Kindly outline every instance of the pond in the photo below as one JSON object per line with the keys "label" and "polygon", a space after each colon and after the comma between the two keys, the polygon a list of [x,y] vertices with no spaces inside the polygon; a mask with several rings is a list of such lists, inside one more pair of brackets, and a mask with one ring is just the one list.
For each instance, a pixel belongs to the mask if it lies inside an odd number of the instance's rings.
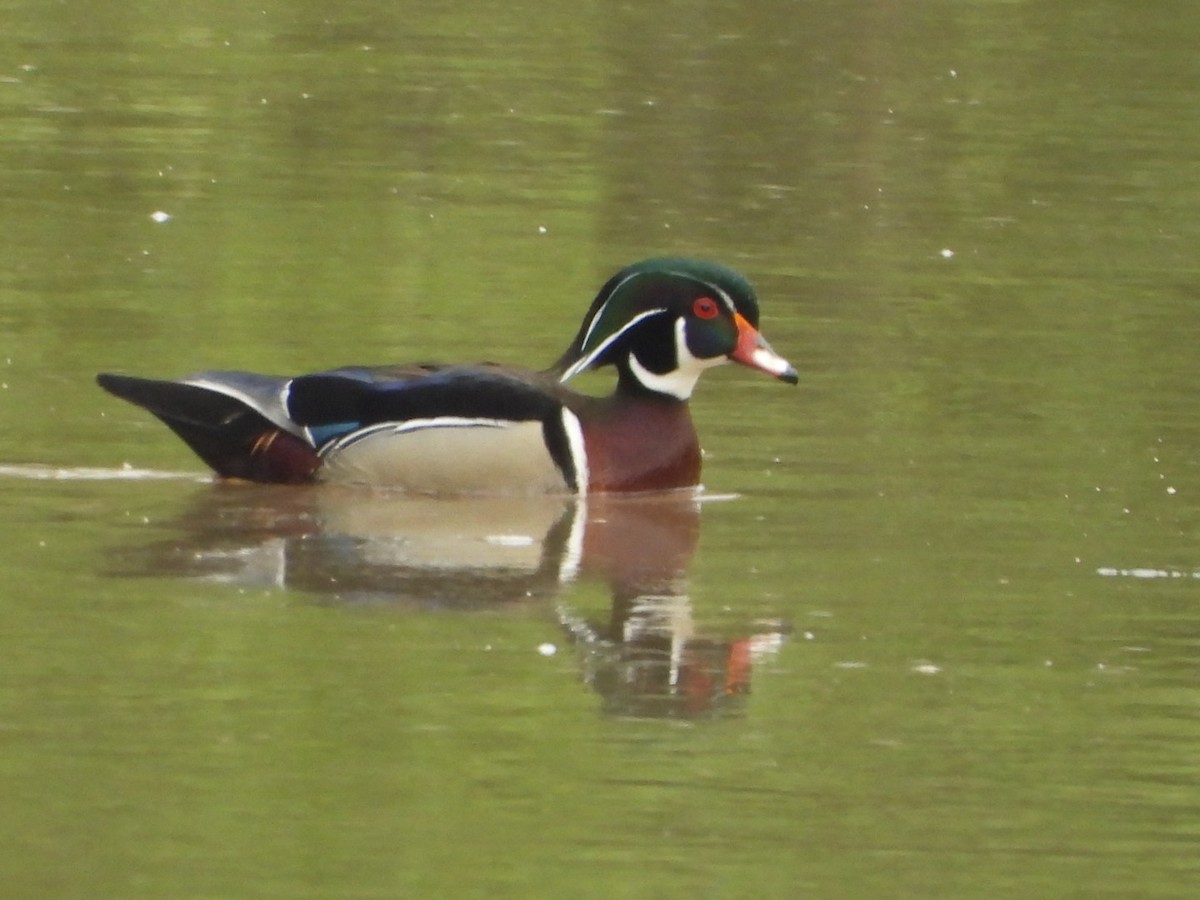
{"label": "pond", "polygon": [[[381,3],[54,5],[8,0],[0,46],[0,494],[7,512],[0,526],[1,881],[17,897],[598,897],[1193,896],[1200,881],[1200,415],[1197,411],[1200,85],[1191,8],[1163,18],[1121,3],[707,3],[400,7]],[[621,266],[658,253],[716,258],[749,276],[760,294],[764,335],[801,373],[795,388],[732,365],[704,374],[691,406],[706,454],[699,495],[537,500],[412,497],[354,488],[222,485],[157,421],[95,387],[99,370],[171,378],[214,367],[297,374],[352,363],[499,360],[541,368],[559,356],[600,285]],[[594,394],[612,387],[603,371],[579,379]]]}

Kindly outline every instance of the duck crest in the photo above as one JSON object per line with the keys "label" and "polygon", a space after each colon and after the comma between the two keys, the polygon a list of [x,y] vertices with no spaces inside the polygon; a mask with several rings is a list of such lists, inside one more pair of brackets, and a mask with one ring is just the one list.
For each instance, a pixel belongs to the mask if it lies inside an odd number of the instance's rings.
{"label": "duck crest", "polygon": [[752,325],[758,326],[758,307],[753,288],[741,275],[723,266],[703,260],[680,257],[661,257],[644,260],[626,267],[611,277],[600,290],[588,311],[576,336],[555,366],[564,381],[586,369],[614,363],[616,359],[605,355],[607,350],[638,325],[651,317],[668,315],[672,304],[705,291],[721,300],[730,314],[738,311],[733,296],[740,296],[744,307],[742,311]]}

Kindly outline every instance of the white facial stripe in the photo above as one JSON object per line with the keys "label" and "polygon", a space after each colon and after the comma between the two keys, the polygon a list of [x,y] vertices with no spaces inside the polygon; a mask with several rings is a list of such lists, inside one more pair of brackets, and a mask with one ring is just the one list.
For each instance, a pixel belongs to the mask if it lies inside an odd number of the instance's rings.
{"label": "white facial stripe", "polygon": [[629,358],[629,365],[632,372],[639,382],[646,388],[655,392],[675,397],[681,400],[687,400],[692,393],[698,373],[692,374],[690,378],[686,377],[685,373],[677,369],[664,375],[651,372],[642,365],[632,353]]}
{"label": "white facial stripe", "polygon": [[669,273],[685,279],[696,281],[708,288],[720,299],[731,314],[737,312],[736,306],[731,296],[719,286],[710,282],[699,279],[685,272],[677,271],[672,271]]}
{"label": "white facial stripe", "polygon": [[728,360],[724,355],[709,359],[702,359],[694,356],[687,347],[686,336],[686,321],[681,318],[676,321],[675,338],[677,363],[676,368],[669,372],[662,374],[651,372],[631,353],[629,357],[630,370],[641,384],[647,389],[683,400],[689,399],[699,377],[704,370],[722,364]]}
{"label": "white facial stripe", "polygon": [[[560,382],[573,378],[590,366],[619,337],[643,319],[666,311],[665,307],[639,313],[616,332],[606,338],[592,351],[563,372]],[[608,298],[595,313],[584,332],[580,347],[586,347],[613,297],[633,279],[647,272],[633,272],[620,280],[608,294]],[[712,291],[725,305],[726,310],[732,314],[738,311],[732,297],[719,286],[709,281],[704,281],[688,272],[672,270],[666,273],[700,283]],[[648,376],[654,378],[654,372],[647,372]]]}
{"label": "white facial stripe", "polygon": [[665,307],[642,312],[629,321],[619,330],[607,338],[586,356],[580,359],[566,370],[560,378],[560,381],[565,381],[588,368],[594,360],[600,356],[612,343],[642,320],[666,312]]}
{"label": "white facial stripe", "polygon": [[[659,308],[641,313],[604,341],[587,355],[566,369],[559,380],[564,382],[585,370],[617,339],[644,318],[667,312],[666,308]],[[719,298],[730,314],[735,314],[737,309],[732,297],[718,285],[699,279],[686,272],[673,270],[666,273],[700,283],[711,290],[715,297]],[[631,280],[645,273],[635,272],[618,283],[610,293],[610,300],[606,300],[591,318],[580,346],[586,346],[613,296]],[[694,359],[686,347],[686,342],[682,340],[684,322],[681,318],[677,323],[677,348],[682,348],[678,354],[679,360]],[[654,380],[671,376],[658,376],[644,368],[631,356],[631,361],[638,378],[648,387],[652,387],[644,378]],[[724,356],[707,362],[700,368],[707,368],[725,361]],[[684,399],[690,395],[692,387],[688,387]],[[666,392],[680,397],[673,389]]]}
{"label": "white facial stripe", "polygon": [[581,342],[581,347],[587,345],[592,333],[612,298],[619,290],[631,280],[641,274],[635,272],[619,282],[609,293],[609,299],[605,301],[593,316]]}
{"label": "white facial stripe", "polygon": [[700,282],[711,289],[714,293],[724,304],[729,313],[734,314],[737,310],[733,300],[728,293],[718,286],[709,282]]}

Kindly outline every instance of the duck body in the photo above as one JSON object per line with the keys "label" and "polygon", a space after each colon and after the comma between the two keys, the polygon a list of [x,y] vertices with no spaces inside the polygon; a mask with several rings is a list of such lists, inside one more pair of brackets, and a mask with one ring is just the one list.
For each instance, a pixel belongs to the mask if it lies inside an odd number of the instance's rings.
{"label": "duck body", "polygon": [[[490,364],[466,365],[352,366],[292,378],[233,371],[207,371],[174,381],[113,374],[98,375],[99,384],[111,393],[146,409],[165,423],[222,478],[293,484],[321,481],[364,484],[423,493],[533,494],[651,491],[690,487],[700,482],[700,448],[687,403],[702,370],[730,359],[795,383],[795,371],[759,336],[757,303],[748,284],[729,269],[696,260],[662,258],[629,266],[611,279],[596,298],[576,338],[554,367],[540,371]],[[572,391],[564,382],[579,372],[606,364],[618,368],[617,389],[605,398]]]}

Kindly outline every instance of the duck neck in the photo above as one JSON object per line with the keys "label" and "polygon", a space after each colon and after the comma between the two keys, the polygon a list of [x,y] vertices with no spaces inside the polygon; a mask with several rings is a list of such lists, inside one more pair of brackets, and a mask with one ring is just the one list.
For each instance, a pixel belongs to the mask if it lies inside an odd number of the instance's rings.
{"label": "duck neck", "polygon": [[589,463],[589,486],[593,491],[644,491],[674,489],[694,486],[698,483],[701,464],[700,448],[687,403],[674,397],[648,390],[639,383],[626,390],[620,382],[616,391],[605,400],[599,402],[595,415],[586,418],[583,429]]}

